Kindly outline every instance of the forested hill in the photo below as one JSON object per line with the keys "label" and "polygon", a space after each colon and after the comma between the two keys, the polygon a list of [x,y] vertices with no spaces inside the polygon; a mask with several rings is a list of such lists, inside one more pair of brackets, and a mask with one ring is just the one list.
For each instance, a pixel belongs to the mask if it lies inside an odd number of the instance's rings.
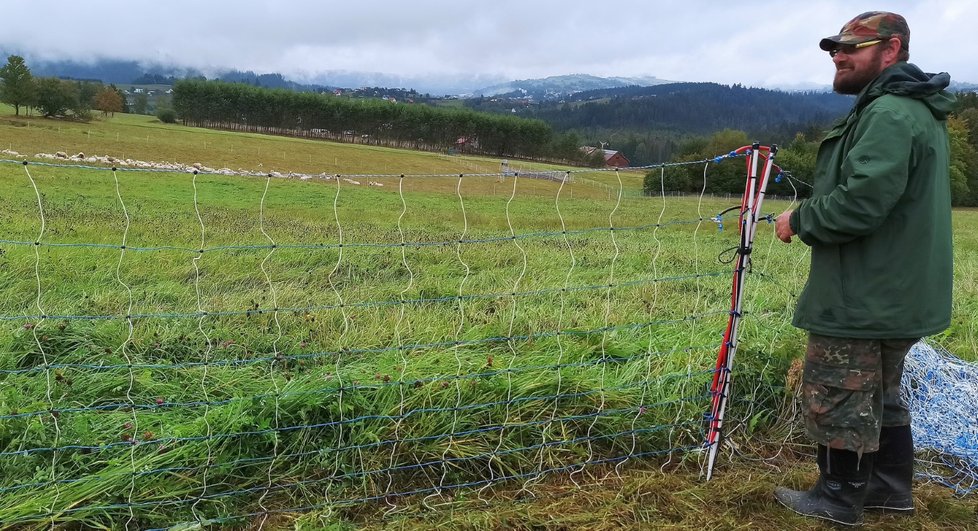
{"label": "forested hill", "polygon": [[853,103],[852,97],[826,92],[786,92],[735,85],[730,86],[713,83],[676,83],[646,87],[628,87],[580,92],[566,98],[560,102],[532,104],[524,102],[478,99],[470,100],[469,105],[476,109],[512,112],[546,121],[558,131],[612,130],[621,132],[654,130],[701,135],[728,128],[745,131],[753,135],[762,134],[766,137],[788,135],[813,127],[823,127],[847,112]]}

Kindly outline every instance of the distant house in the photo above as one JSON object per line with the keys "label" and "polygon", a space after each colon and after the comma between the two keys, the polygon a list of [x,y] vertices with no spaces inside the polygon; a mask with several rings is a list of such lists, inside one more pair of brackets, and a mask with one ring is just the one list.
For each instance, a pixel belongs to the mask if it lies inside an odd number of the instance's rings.
{"label": "distant house", "polygon": [[479,149],[479,142],[477,138],[465,136],[461,136],[457,138],[455,144],[456,148],[460,148]]}
{"label": "distant house", "polygon": [[[603,149],[603,154],[606,166],[611,167],[616,167],[618,168],[627,167],[631,164],[624,155],[618,151],[613,150]],[[600,149],[592,146],[584,146],[579,149],[589,157],[595,152],[593,151]]]}

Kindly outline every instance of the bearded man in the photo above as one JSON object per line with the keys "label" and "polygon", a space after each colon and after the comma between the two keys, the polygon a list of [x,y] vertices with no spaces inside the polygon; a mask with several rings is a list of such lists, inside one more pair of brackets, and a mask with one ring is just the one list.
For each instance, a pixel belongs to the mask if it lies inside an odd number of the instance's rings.
{"label": "bearded man", "polygon": [[835,66],[834,91],[857,96],[849,115],[835,123],[820,145],[816,163],[813,196],[776,218],[776,235],[788,244],[794,235],[812,248],[809,279],[798,301],[792,324],[809,332],[802,382],[802,407],[807,433],[817,444],[818,482],[808,491],[795,491],[779,486],[774,493],[779,502],[798,513],[849,525],[861,525],[864,509],[912,513],[913,444],[908,409],[899,394],[906,353],[919,338],[945,330],[951,321],[952,255],[948,135],[945,118],[956,100],[944,90],[951,81],[947,73],[927,74],[909,61],[909,28],[905,19],[896,13],[874,11],[858,15],[843,26],[839,34],[822,39],[819,46],[830,54]]}

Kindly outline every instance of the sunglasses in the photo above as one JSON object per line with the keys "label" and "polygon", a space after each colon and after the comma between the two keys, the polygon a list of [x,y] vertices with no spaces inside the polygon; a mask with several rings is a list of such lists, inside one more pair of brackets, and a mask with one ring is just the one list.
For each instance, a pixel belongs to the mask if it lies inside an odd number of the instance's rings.
{"label": "sunglasses", "polygon": [[868,41],[852,45],[845,44],[841,44],[828,52],[833,59],[838,53],[842,53],[846,55],[851,55],[860,49],[870,47],[883,42],[882,38]]}

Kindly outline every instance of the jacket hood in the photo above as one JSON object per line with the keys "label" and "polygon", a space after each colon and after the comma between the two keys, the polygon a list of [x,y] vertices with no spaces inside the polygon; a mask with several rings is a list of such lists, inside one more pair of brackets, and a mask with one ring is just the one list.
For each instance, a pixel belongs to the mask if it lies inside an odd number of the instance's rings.
{"label": "jacket hood", "polygon": [[945,72],[934,74],[924,72],[915,65],[905,62],[899,62],[887,68],[857,96],[856,108],[861,108],[882,95],[889,94],[913,98],[923,101],[928,107],[936,119],[944,120],[953,109],[956,100],[955,96],[945,90],[950,83],[950,75]]}

